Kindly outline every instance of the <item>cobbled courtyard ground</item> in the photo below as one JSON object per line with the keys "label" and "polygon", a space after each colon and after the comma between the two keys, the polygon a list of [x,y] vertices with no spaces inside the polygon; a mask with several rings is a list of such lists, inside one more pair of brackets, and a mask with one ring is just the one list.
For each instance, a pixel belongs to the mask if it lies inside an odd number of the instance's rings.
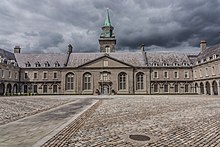
{"label": "cobbled courtyard ground", "polygon": [[74,99],[66,97],[62,98],[55,96],[46,97],[42,96],[34,96],[28,97],[30,96],[26,96],[22,97],[0,97],[0,125],[8,123],[24,117],[32,115],[40,112],[45,111],[58,106],[69,102],[74,101]]}
{"label": "cobbled courtyard ground", "polygon": [[[202,96],[118,96],[116,97],[109,97],[113,99],[100,100],[103,102],[90,117],[86,120],[84,125],[76,132],[72,135],[71,139],[66,141],[66,146],[76,147],[74,146],[83,147],[93,146],[108,147],[127,147],[150,146],[154,147],[167,146],[193,146],[197,147],[200,146],[205,147],[220,146],[220,97]],[[140,141],[135,141],[129,138],[128,136],[133,134],[148,135],[152,139],[146,142]]]}

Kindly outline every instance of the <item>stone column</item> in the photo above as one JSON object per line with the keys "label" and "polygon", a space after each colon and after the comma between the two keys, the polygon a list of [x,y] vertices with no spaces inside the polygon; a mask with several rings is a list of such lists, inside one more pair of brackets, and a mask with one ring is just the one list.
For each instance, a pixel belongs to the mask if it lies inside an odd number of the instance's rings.
{"label": "stone column", "polygon": [[220,95],[220,83],[218,81],[217,83],[218,95]]}
{"label": "stone column", "polygon": [[214,95],[214,89],[212,88],[214,88],[212,84],[210,87],[210,95]]}
{"label": "stone column", "polygon": [[204,95],[207,95],[206,85],[204,85]]}

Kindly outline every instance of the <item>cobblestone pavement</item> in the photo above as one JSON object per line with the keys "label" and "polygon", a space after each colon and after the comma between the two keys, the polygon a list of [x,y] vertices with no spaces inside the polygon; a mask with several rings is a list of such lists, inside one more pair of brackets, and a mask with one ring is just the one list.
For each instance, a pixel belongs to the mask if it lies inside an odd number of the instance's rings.
{"label": "cobblestone pavement", "polygon": [[[71,139],[66,141],[66,146],[75,147],[86,147],[90,146],[99,147],[112,147],[119,146],[117,147],[148,146],[156,147],[163,146],[193,146],[197,147],[200,146],[205,147],[220,146],[220,97],[202,96],[122,96],[116,98],[102,101],[102,103],[92,115],[88,118],[80,129],[72,135]],[[144,142],[131,140],[128,136],[132,134],[142,134],[149,135],[151,140]]]}
{"label": "cobblestone pavement", "polygon": [[4,124],[17,120],[21,118],[35,114],[58,106],[75,100],[75,99],[67,97],[61,98],[58,96],[34,96],[30,97],[26,96],[27,97],[0,97],[0,125]]}
{"label": "cobblestone pavement", "polygon": [[[93,99],[89,99],[85,98],[75,100],[79,97],[73,96],[65,96],[53,98],[53,96],[49,97],[44,96],[44,98],[49,100],[47,101],[53,101],[53,99],[60,99],[69,101],[69,103],[65,104],[43,112],[11,122],[0,126],[0,147],[29,147],[33,145],[40,140],[45,137],[48,136],[55,130],[73,118],[93,103],[94,101]],[[43,103],[47,100],[42,99]],[[23,99],[29,102],[29,99]],[[37,101],[39,105],[42,103]],[[32,99],[33,97],[29,98]],[[52,103],[54,102],[49,102]]]}

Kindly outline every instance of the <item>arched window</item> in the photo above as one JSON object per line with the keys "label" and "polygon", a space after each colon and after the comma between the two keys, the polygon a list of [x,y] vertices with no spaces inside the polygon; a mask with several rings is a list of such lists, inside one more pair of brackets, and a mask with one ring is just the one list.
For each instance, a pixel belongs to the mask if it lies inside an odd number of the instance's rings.
{"label": "arched window", "polygon": [[127,74],[123,72],[121,72],[120,74],[119,72],[118,79],[118,84],[119,88],[118,86],[119,90],[125,90],[126,88],[126,76]]}
{"label": "arched window", "polygon": [[179,91],[179,87],[178,84],[175,84],[174,87],[174,92],[178,93],[177,92]]}
{"label": "arched window", "polygon": [[47,85],[43,85],[43,93],[47,93]]}
{"label": "arched window", "polygon": [[72,73],[68,73],[66,76],[66,90],[73,90],[74,88],[74,74]]}
{"label": "arched window", "polygon": [[169,88],[167,83],[165,83],[164,86],[164,92],[168,92],[168,90]]}
{"label": "arched window", "polygon": [[189,85],[187,84],[185,84],[185,93],[189,92]]}
{"label": "arched window", "polygon": [[90,90],[91,88],[91,73],[85,73],[83,77],[83,89],[86,90]]}
{"label": "arched window", "polygon": [[139,90],[143,90],[144,88],[144,84],[143,80],[144,74],[140,72],[136,74],[136,89]]}
{"label": "arched window", "polygon": [[154,92],[158,92],[158,84],[156,82],[154,85]]}

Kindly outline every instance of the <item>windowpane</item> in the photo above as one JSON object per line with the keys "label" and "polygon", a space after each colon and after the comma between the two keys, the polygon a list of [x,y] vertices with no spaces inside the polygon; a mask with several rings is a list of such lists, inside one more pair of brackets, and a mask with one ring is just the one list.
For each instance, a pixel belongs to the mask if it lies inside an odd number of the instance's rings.
{"label": "windowpane", "polygon": [[118,76],[118,78],[119,82],[118,80],[119,86],[119,90],[125,90],[126,88],[126,73],[120,73]]}
{"label": "windowpane", "polygon": [[168,84],[165,84],[164,87],[164,92],[168,92]]}
{"label": "windowpane", "polygon": [[43,93],[47,93],[47,85],[43,85]]}
{"label": "windowpane", "polygon": [[138,73],[136,76],[136,88],[137,90],[141,90],[144,89],[143,78],[143,73]]}
{"label": "windowpane", "polygon": [[84,90],[90,90],[91,88],[91,74],[90,73],[87,73],[85,74],[84,75],[83,81],[84,80],[83,82],[84,84]]}
{"label": "windowpane", "polygon": [[74,75],[72,73],[68,73],[70,74],[67,74],[66,79],[66,90],[73,90],[74,88]]}
{"label": "windowpane", "polygon": [[158,92],[158,84],[154,84],[154,92]]}
{"label": "windowpane", "polygon": [[57,93],[57,85],[53,85],[53,93]]}

